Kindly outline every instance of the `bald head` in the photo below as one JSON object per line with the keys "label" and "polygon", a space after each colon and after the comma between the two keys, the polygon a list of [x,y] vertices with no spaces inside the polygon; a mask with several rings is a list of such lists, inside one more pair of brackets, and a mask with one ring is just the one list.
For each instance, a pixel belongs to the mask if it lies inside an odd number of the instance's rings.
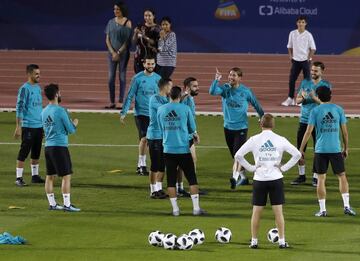
{"label": "bald head", "polygon": [[264,114],[262,118],[261,119],[260,126],[264,129],[273,129],[275,125],[275,121],[273,115],[269,114]]}

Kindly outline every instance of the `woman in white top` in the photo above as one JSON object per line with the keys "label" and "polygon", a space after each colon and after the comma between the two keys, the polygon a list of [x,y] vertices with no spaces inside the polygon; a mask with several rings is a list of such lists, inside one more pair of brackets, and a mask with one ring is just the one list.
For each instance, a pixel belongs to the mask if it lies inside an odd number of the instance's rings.
{"label": "woman in white top", "polygon": [[176,65],[177,51],[177,47],[176,34],[172,30],[172,23],[170,17],[164,17],[161,21],[161,25],[160,38],[158,44],[157,64],[156,71],[161,77],[166,79],[170,77],[175,69]]}

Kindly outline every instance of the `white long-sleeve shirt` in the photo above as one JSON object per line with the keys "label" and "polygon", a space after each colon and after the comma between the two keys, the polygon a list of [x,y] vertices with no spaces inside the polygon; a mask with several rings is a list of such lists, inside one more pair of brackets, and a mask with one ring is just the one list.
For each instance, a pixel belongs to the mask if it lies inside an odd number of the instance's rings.
{"label": "white long-sleeve shirt", "polygon": [[316,47],[314,39],[312,35],[309,31],[305,30],[305,31],[301,33],[297,30],[294,30],[290,32],[288,41],[287,48],[292,48],[293,50],[293,60],[301,62],[301,61],[305,61],[308,60],[309,56],[310,49],[312,50],[316,50]]}
{"label": "white long-sleeve shirt", "polygon": [[[282,173],[288,170],[296,164],[301,157],[301,153],[285,138],[276,134],[270,130],[264,130],[259,134],[251,137],[236,153],[235,158],[244,168],[251,172],[254,172],[254,176],[253,180],[262,181],[270,181],[279,179],[283,177]],[[284,151],[288,152],[292,157],[288,162],[280,167],[283,153]],[[255,165],[252,165],[243,157],[251,151],[254,157]]]}

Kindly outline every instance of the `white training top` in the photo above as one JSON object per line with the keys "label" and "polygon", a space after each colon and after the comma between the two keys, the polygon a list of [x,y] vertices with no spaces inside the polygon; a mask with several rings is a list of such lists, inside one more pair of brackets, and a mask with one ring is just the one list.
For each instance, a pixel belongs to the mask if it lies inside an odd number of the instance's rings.
{"label": "white training top", "polygon": [[[262,181],[270,181],[279,179],[283,177],[282,173],[288,170],[296,164],[301,157],[301,153],[285,138],[276,134],[270,130],[264,130],[259,134],[251,137],[236,153],[235,158],[244,168],[251,172],[254,172],[254,176],[253,180]],[[285,164],[281,166],[282,154],[285,151],[292,155],[291,159]],[[255,161],[255,165],[251,165],[244,157],[248,152],[252,152]]]}
{"label": "white training top", "polygon": [[305,31],[301,33],[297,30],[297,29],[290,32],[288,41],[287,48],[292,48],[293,50],[293,55],[292,59],[296,61],[304,61],[308,60],[308,56],[311,49],[316,51],[316,47],[312,34],[306,30]]}

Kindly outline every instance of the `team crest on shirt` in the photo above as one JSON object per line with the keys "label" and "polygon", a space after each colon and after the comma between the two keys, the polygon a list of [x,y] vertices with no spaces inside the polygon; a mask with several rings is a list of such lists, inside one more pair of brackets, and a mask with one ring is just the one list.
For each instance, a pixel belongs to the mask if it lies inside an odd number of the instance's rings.
{"label": "team crest on shirt", "polygon": [[50,114],[46,119],[44,123],[44,127],[46,128],[51,127],[55,125],[55,123],[51,117],[50,118]]}
{"label": "team crest on shirt", "polygon": [[337,122],[337,121],[334,117],[331,112],[328,112],[323,118],[321,122],[323,124],[333,124]]}
{"label": "team crest on shirt", "polygon": [[261,152],[265,152],[276,151],[276,147],[274,147],[274,146],[270,140],[268,140],[260,147],[259,151]]}

